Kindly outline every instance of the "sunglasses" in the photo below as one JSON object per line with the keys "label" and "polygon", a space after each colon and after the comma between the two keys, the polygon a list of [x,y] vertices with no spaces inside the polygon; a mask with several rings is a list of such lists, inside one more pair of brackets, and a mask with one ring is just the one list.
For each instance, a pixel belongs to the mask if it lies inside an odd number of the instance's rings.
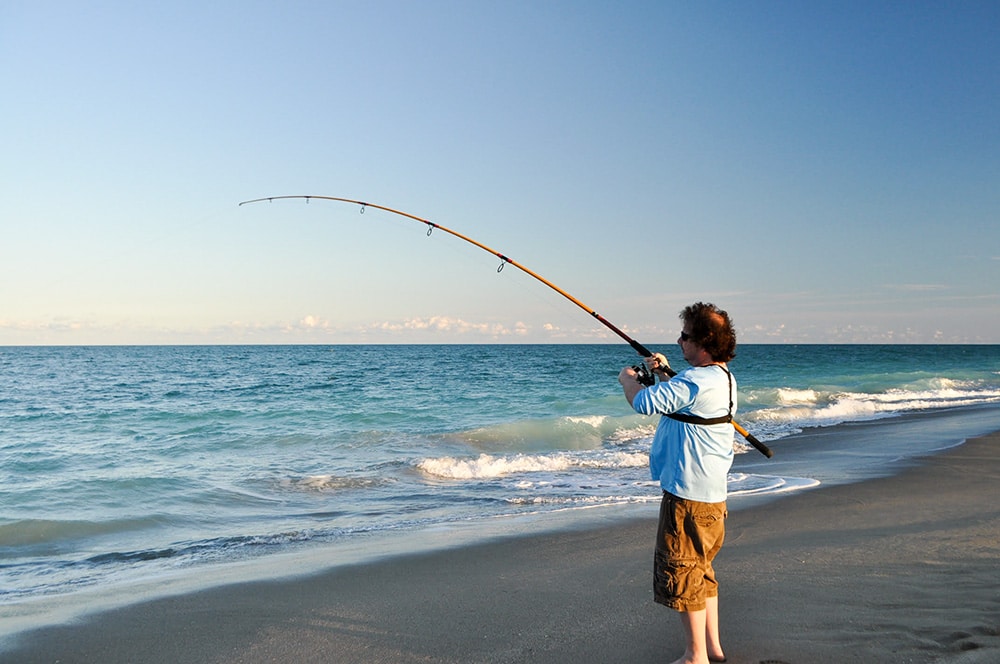
{"label": "sunglasses", "polygon": [[690,341],[693,337],[687,333],[681,330],[680,335],[680,339],[683,341]]}

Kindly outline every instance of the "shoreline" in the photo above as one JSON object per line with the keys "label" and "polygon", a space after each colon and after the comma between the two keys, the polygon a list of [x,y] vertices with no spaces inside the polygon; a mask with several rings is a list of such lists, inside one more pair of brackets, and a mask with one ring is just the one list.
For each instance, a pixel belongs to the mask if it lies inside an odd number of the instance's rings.
{"label": "shoreline", "polygon": [[[10,662],[417,662],[652,662],[673,659],[684,647],[675,615],[651,602],[650,575],[655,508],[648,517],[597,527],[511,537],[463,547],[397,557],[274,581],[250,581],[141,603],[17,635],[0,655]],[[894,475],[843,485],[826,486],[730,512],[726,544],[719,557],[722,633],[730,663],[883,661],[975,663],[1000,660],[1000,597],[995,589],[1000,507],[995,499],[1000,480],[1000,435],[999,431],[911,462]]]}

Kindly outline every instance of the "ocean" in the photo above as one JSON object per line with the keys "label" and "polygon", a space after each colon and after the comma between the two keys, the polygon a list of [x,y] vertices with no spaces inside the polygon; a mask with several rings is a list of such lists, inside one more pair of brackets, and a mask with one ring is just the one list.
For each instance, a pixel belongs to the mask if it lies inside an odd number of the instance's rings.
{"label": "ocean", "polygon": [[[648,474],[647,453],[656,420],[632,413],[615,378],[621,368],[639,361],[627,344],[605,345],[441,345],[57,347],[0,347],[0,634],[66,618],[97,607],[249,577],[277,575],[369,560],[392,553],[654,513],[661,493]],[[776,453],[768,460],[733,434],[738,453],[729,481],[731,508],[820,486],[890,474],[917,457],[1000,428],[1000,346],[902,345],[742,345],[731,367],[741,387],[737,420]],[[678,371],[685,366],[674,344],[648,345],[667,354]]]}

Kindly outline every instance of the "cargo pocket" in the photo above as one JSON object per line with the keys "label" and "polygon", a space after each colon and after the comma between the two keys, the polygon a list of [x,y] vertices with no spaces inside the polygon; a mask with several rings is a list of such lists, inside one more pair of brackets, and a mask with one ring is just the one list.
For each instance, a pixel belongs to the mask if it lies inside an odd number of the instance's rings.
{"label": "cargo pocket", "polygon": [[667,552],[657,549],[654,553],[654,601],[672,608],[677,609],[696,601],[702,596],[703,576],[699,571],[697,558],[671,558]]}
{"label": "cargo pocket", "polygon": [[717,514],[693,514],[691,517],[694,522],[701,528],[711,528],[717,525],[723,517]]}
{"label": "cargo pocket", "polygon": [[704,513],[691,515],[685,525],[692,546],[697,554],[704,557],[708,563],[712,560],[721,547],[725,537],[725,518],[723,513]]}

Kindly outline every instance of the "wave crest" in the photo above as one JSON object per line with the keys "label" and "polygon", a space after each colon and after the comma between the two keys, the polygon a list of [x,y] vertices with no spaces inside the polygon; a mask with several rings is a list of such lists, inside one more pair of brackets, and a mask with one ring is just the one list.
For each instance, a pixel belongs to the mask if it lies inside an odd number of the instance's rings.
{"label": "wave crest", "polygon": [[450,456],[424,459],[417,464],[417,469],[424,473],[435,477],[454,480],[491,479],[516,474],[547,472],[551,473],[583,468],[604,469],[640,467],[646,465],[648,456],[642,452],[613,451],[599,455],[581,456],[564,453],[532,455],[520,454],[509,456],[497,456],[482,454],[475,458],[458,458]]}

